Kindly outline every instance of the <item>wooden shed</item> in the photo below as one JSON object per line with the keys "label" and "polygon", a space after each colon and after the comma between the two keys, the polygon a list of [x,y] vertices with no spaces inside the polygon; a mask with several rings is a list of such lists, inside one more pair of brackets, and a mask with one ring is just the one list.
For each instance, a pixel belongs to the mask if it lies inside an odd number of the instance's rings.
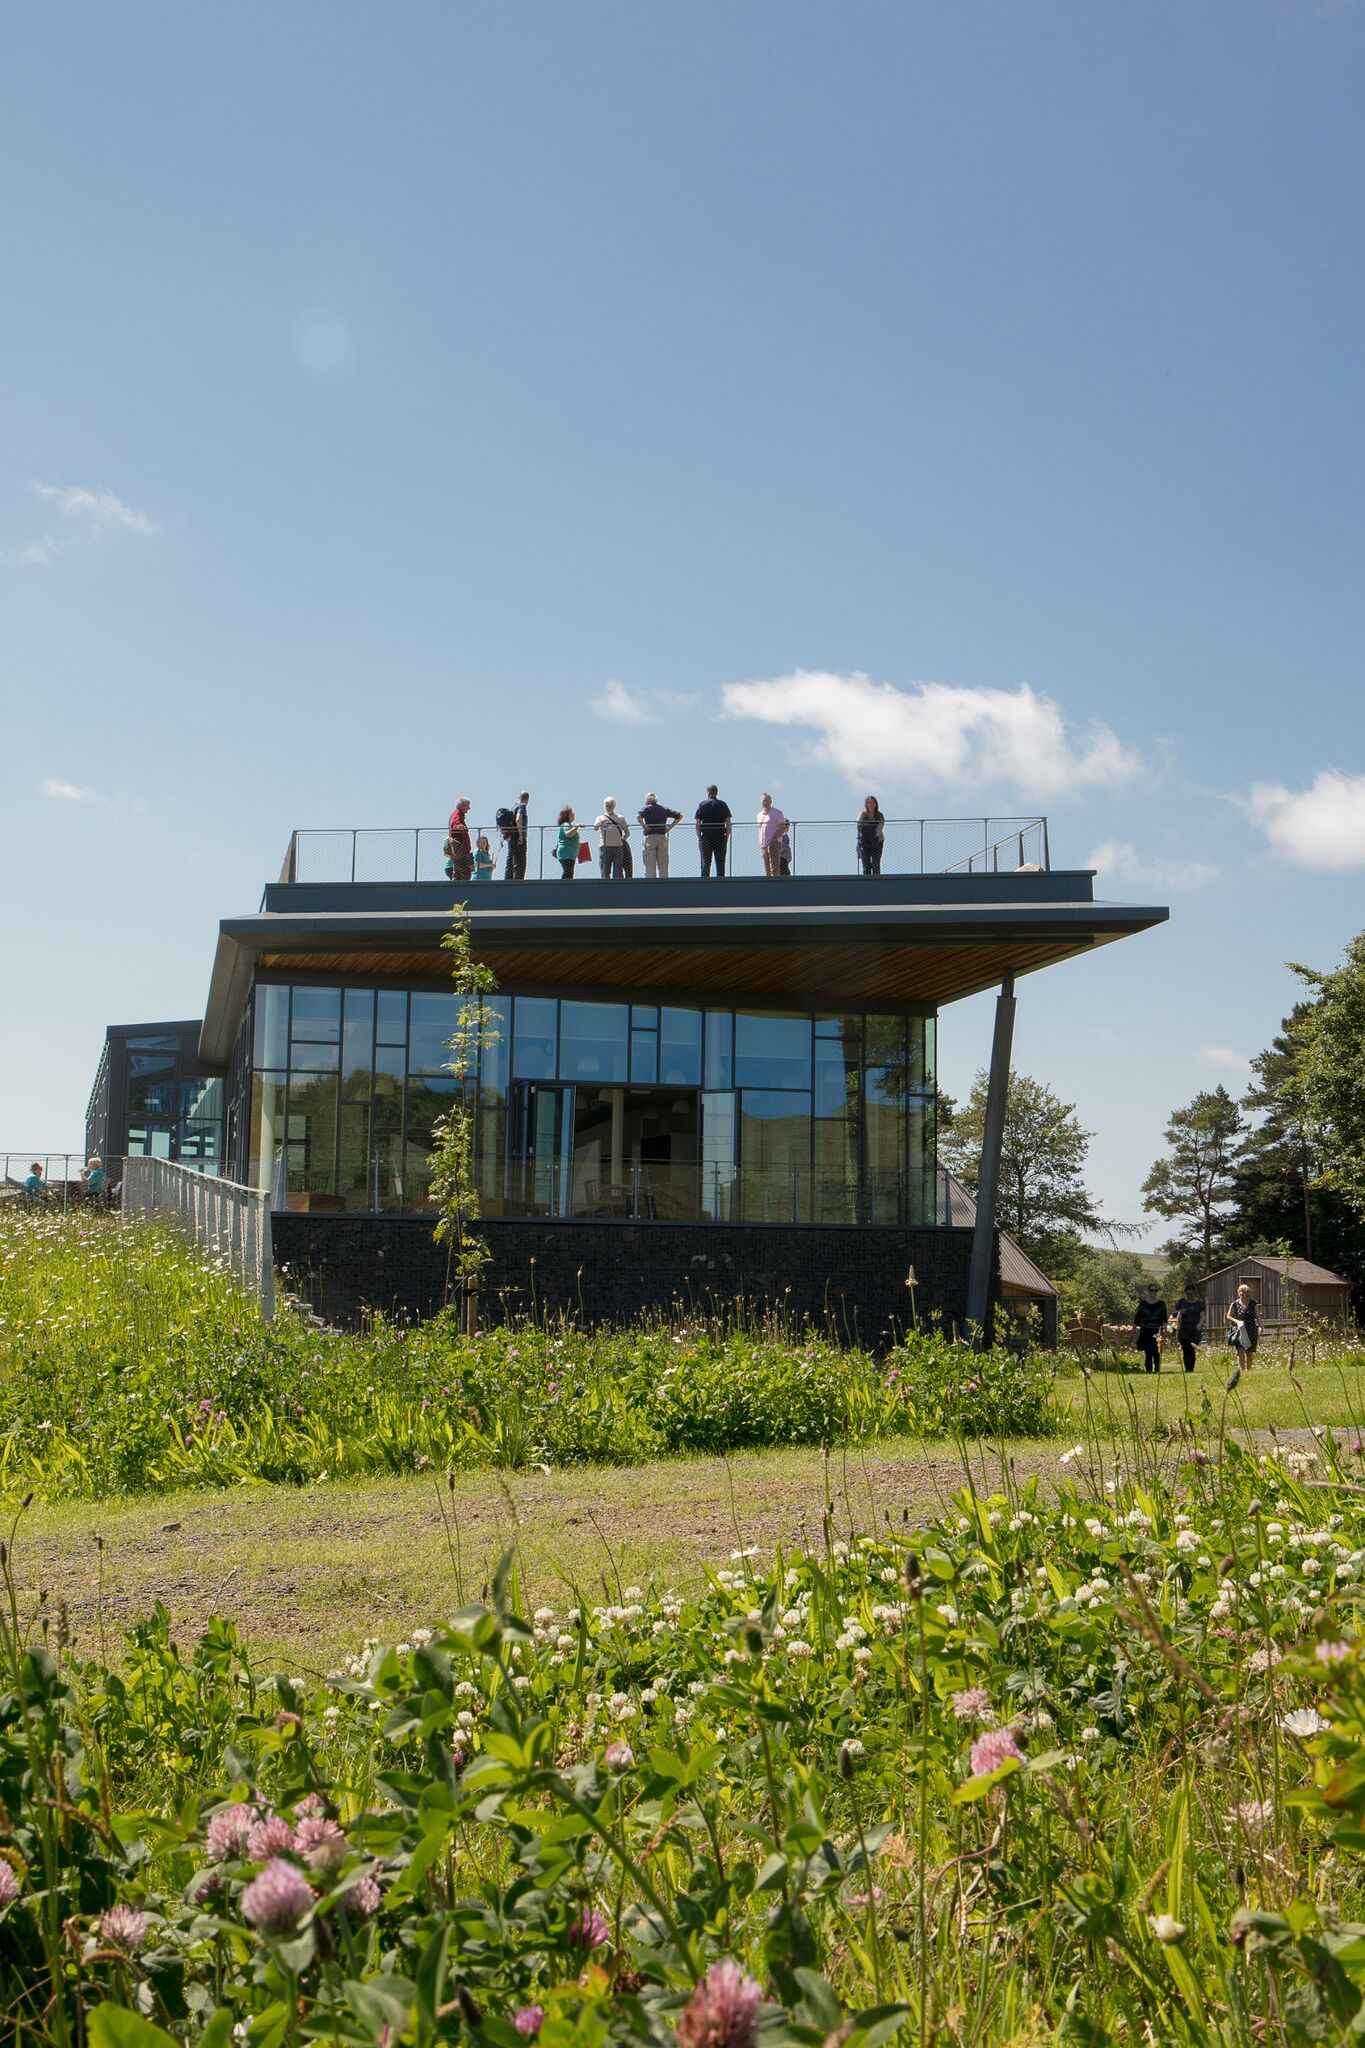
{"label": "wooden shed", "polygon": [[1258,1304],[1260,1322],[1264,1331],[1287,1327],[1303,1316],[1338,1325],[1350,1322],[1350,1283],[1343,1277],[1304,1259],[1268,1255],[1250,1255],[1201,1279],[1198,1284],[1206,1303],[1206,1330],[1215,1340],[1223,1331],[1228,1308],[1244,1281]]}
{"label": "wooden shed", "polygon": [[[1058,1291],[1036,1265],[1002,1229],[999,1233],[1002,1307],[1013,1315],[1036,1309],[1040,1315],[1039,1338],[1044,1347],[1056,1348],[1058,1333]],[[950,1172],[944,1171],[947,1197],[947,1222],[956,1227],[969,1228],[975,1224],[976,1200],[958,1178]]]}

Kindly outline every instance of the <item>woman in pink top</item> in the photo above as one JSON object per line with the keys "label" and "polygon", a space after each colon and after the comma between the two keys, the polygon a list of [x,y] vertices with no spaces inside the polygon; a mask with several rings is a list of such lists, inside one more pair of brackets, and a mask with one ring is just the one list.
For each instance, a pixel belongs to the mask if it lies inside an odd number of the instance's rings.
{"label": "woman in pink top", "polygon": [[788,824],[786,817],[774,804],[770,794],[764,793],[761,799],[761,807],[757,817],[759,845],[766,875],[771,878],[780,878],[781,841]]}

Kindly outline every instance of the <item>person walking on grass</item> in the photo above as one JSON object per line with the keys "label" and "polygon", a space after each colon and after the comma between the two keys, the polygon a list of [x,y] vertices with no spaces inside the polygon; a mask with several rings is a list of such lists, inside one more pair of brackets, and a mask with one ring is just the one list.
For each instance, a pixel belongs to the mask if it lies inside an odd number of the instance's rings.
{"label": "person walking on grass", "polygon": [[555,853],[561,867],[562,880],[573,880],[578,863],[581,837],[572,806],[565,805],[558,815]]}
{"label": "person walking on grass", "polygon": [[865,876],[880,875],[884,840],[885,820],[875,796],[868,795],[857,821],[857,851],[861,873]]}
{"label": "person walking on grass", "polygon": [[600,871],[602,880],[622,880],[626,878],[626,850],[629,837],[629,826],[618,816],[615,797],[606,797],[603,801],[603,811],[594,821],[594,829],[599,833],[600,849]]}
{"label": "person walking on grass", "polygon": [[700,871],[702,878],[709,878],[713,871],[717,878],[724,878],[727,852],[732,832],[732,814],[729,805],[719,797],[717,785],[708,785],[706,796],[696,809],[695,822],[700,858]]}
{"label": "person walking on grass", "polygon": [[781,874],[781,843],[788,822],[784,814],[776,807],[770,794],[766,792],[762,795],[757,821],[759,846],[765,875],[770,878],[779,878]]}
{"label": "person walking on grass", "polygon": [[682,820],[682,814],[660,802],[655,792],[649,792],[637,816],[643,835],[643,864],[645,878],[667,879],[669,872],[669,836],[674,826]]}
{"label": "person walking on grass", "polygon": [[1160,1372],[1160,1336],[1168,1319],[1167,1305],[1160,1297],[1158,1283],[1149,1282],[1136,1306],[1134,1325],[1146,1372]]}
{"label": "person walking on grass", "polygon": [[1227,1310],[1228,1342],[1238,1348],[1238,1362],[1243,1366],[1249,1368],[1259,1343],[1258,1305],[1247,1283],[1239,1284],[1236,1297]]}
{"label": "person walking on grass", "polygon": [[1180,1349],[1184,1371],[1191,1374],[1195,1368],[1197,1347],[1202,1340],[1205,1302],[1198,1294],[1196,1281],[1188,1279],[1174,1309],[1175,1332]]}

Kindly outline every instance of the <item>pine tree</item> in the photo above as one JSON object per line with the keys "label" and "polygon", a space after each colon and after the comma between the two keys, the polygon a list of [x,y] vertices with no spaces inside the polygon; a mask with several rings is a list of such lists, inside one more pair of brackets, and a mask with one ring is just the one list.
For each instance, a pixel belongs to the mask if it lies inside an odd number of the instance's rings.
{"label": "pine tree", "polygon": [[1171,1114],[1164,1134],[1170,1153],[1155,1162],[1143,1183],[1144,1209],[1183,1226],[1161,1249],[1177,1262],[1201,1262],[1201,1273],[1206,1274],[1214,1267],[1214,1248],[1227,1225],[1231,1211],[1234,1172],[1245,1128],[1239,1105],[1222,1085],[1212,1091],[1201,1091],[1191,1102]]}

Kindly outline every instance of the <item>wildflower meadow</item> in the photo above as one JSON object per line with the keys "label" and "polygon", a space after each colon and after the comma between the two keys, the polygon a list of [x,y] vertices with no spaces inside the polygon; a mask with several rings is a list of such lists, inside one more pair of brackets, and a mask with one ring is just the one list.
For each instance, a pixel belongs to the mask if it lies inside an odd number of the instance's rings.
{"label": "wildflower meadow", "polygon": [[[843,1357],[802,1333],[663,1329],[592,1339],[566,1329],[492,1332],[468,1341],[447,1327],[348,1338],[288,1316],[267,1332],[215,1268],[156,1233],[42,1219],[3,1237],[6,1480],[14,1499],[0,1550],[0,2018],[34,2048],[293,2048],[304,2042],[762,2048],[762,2044],[1347,2042],[1365,2033],[1365,1438],[1321,1423],[1290,1438],[1247,1426],[1235,1365],[1173,1421],[1154,1428],[1077,1377],[1069,1404],[1039,1364],[1005,1355],[951,1359],[928,1337],[880,1361]],[[766,1549],[744,1534],[684,1590],[614,1566],[534,1604],[515,1543],[472,1605],[448,1591],[326,1671],[265,1665],[227,1611],[185,1640],[166,1605],[82,1655],[63,1608],[22,1588],[27,1499],[22,1474],[76,1494],[167,1483],[131,1456],[214,1443],[221,1413],[241,1445],[287,1397],[302,1414],[279,1426],[363,1446],[378,1412],[408,1417],[409,1442],[436,1408],[432,1384],[457,1388],[496,1461],[496,1386],[536,1453],[548,1439],[554,1390],[577,1374],[648,1424],[655,1455],[701,1430],[978,1428],[957,1496],[915,1516],[894,1502],[827,1501],[816,1541]],[[1055,1438],[1025,1482],[1005,1441],[982,1455],[988,1413],[963,1379],[1040,1400]],[[226,1463],[190,1467],[198,1482],[223,1485]]]}

